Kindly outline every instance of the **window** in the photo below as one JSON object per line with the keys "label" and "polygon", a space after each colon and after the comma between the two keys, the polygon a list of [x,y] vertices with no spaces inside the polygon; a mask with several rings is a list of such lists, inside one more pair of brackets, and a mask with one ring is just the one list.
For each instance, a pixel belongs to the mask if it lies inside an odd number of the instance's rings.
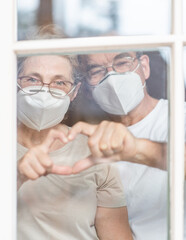
{"label": "window", "polygon": [[[170,66],[170,82],[168,82],[168,97],[170,101],[169,112],[170,119],[169,158],[170,162],[169,171],[169,194],[170,198],[169,219],[169,239],[183,239],[183,202],[184,156],[184,116],[183,109],[184,101],[183,60],[183,48],[186,44],[185,27],[184,22],[184,32],[182,29],[183,22],[182,15],[182,9],[183,1],[179,0],[172,0],[171,27],[171,32],[169,27],[161,33],[157,29],[154,33],[144,30],[142,35],[135,36],[134,34],[141,34],[135,32],[129,31],[126,36],[113,36],[97,37],[84,38],[84,34],[78,39],[76,33],[70,38],[58,40],[38,41],[15,41],[16,23],[15,16],[16,2],[3,2],[3,7],[1,11],[1,29],[7,29],[1,38],[1,45],[0,45],[3,62],[1,73],[2,79],[6,79],[7,88],[3,88],[0,95],[1,107],[1,121],[0,156],[2,160],[1,165],[1,176],[0,180],[1,188],[1,205],[0,210],[1,214],[0,219],[3,223],[3,227],[0,232],[1,239],[16,239],[16,229],[15,225],[16,219],[16,170],[16,97],[16,85],[14,80],[16,76],[16,55],[38,54],[62,52],[64,54],[68,54],[87,53],[103,51],[114,51],[132,49],[137,49],[156,50],[163,46],[171,49]],[[167,20],[162,21],[166,26],[169,25]],[[89,37],[92,30],[88,29]],[[36,9],[38,2],[32,9]],[[132,10],[132,3],[135,1],[130,1]],[[121,31],[120,35],[126,34]],[[21,32],[19,38],[23,37]],[[156,4],[163,4],[160,1]],[[96,29],[96,36],[99,31]],[[108,20],[108,30],[110,25]],[[86,4],[88,1],[82,1]],[[115,1],[107,1],[115,3]],[[179,161],[175,160],[179,157]],[[162,7],[159,9],[166,9]]]}

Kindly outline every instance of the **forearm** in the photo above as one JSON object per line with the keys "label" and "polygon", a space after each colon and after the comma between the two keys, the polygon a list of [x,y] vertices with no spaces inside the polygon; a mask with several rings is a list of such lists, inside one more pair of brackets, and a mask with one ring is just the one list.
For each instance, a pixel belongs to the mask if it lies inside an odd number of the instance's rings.
{"label": "forearm", "polygon": [[146,165],[164,170],[168,169],[167,168],[167,143],[163,143],[155,142],[145,139],[137,139],[136,154],[134,158],[133,157],[132,162]]}
{"label": "forearm", "polygon": [[[137,142],[137,151],[135,156],[131,161],[135,163],[147,165],[151,167],[153,167],[158,168],[163,170],[167,170],[167,143],[154,142],[146,139],[138,139]],[[184,157],[185,165],[184,170],[185,180],[186,178],[186,143],[185,145],[185,152]]]}
{"label": "forearm", "polygon": [[96,215],[95,225],[98,237],[101,240],[133,240],[132,234],[131,231],[128,220],[128,216],[127,209],[126,207],[112,208],[108,208],[98,207]]}

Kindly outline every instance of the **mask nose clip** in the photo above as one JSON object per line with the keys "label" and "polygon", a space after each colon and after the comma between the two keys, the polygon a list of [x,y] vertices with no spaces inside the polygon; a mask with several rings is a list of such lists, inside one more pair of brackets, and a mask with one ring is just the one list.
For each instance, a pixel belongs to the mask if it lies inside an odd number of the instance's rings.
{"label": "mask nose clip", "polygon": [[102,83],[104,81],[110,76],[115,75],[116,75],[120,74],[115,71],[111,71],[107,73],[104,78],[100,81],[98,85]]}

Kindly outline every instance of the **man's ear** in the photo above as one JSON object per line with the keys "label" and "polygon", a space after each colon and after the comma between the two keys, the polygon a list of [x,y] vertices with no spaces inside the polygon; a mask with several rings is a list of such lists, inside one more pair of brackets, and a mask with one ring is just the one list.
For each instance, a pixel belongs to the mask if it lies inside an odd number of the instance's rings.
{"label": "man's ear", "polygon": [[143,72],[143,73],[145,80],[149,78],[150,74],[150,66],[149,61],[150,63],[149,58],[147,55],[142,55],[140,58],[140,62]]}
{"label": "man's ear", "polygon": [[81,85],[81,83],[79,82],[76,87],[71,96],[71,100],[72,102],[75,98]]}

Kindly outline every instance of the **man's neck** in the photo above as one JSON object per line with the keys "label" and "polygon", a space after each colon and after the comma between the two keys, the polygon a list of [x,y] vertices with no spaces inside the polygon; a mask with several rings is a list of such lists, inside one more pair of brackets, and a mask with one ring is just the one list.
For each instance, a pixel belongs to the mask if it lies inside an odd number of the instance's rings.
{"label": "man's neck", "polygon": [[136,108],[126,115],[119,116],[115,115],[111,115],[111,119],[114,121],[123,123],[127,127],[135,124],[143,119],[154,109],[157,104],[159,100],[151,97],[148,94],[143,100]]}

